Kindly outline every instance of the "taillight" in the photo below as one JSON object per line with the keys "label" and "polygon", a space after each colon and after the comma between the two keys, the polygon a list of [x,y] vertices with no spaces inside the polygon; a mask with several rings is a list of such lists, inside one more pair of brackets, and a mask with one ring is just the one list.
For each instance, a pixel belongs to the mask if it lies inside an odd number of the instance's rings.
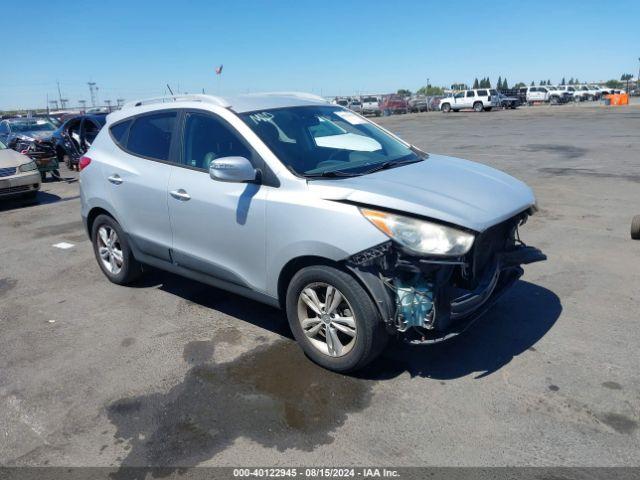
{"label": "taillight", "polygon": [[88,156],[84,156],[80,158],[79,163],[79,170],[81,171],[88,166],[91,162],[91,158],[87,157]]}

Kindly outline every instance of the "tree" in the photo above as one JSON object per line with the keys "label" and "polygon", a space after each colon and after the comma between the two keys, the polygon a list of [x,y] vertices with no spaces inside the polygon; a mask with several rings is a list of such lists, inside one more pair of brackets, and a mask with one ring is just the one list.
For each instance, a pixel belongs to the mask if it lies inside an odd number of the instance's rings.
{"label": "tree", "polygon": [[475,89],[479,88],[479,82],[477,78],[475,78],[474,81],[473,85],[473,89]]}
{"label": "tree", "polygon": [[634,75],[626,73],[628,74],[623,74],[621,77],[621,81],[626,81],[626,90],[628,93],[629,89],[629,81],[634,77],[632,76]]}
{"label": "tree", "polygon": [[620,81],[613,79],[611,79],[604,84],[609,88],[619,89],[622,88],[622,84]]}
{"label": "tree", "polygon": [[509,88],[508,85],[507,79],[506,76],[503,80],[502,87],[503,90],[507,90]]}
{"label": "tree", "polygon": [[498,78],[498,81],[496,87],[498,89],[502,89],[502,79],[500,75]]}
{"label": "tree", "polygon": [[535,86],[535,82],[533,80],[530,85],[531,86]]}
{"label": "tree", "polygon": [[[421,87],[421,88],[416,91],[417,94],[422,95],[430,96],[443,95],[444,93],[444,88],[440,87],[435,87],[429,84],[429,85]],[[452,85],[452,89],[455,89],[454,85]]]}
{"label": "tree", "polygon": [[571,77],[568,83],[570,85],[574,85],[575,82],[573,77]]}
{"label": "tree", "polygon": [[551,83],[550,79],[548,79],[546,85],[551,85]]}
{"label": "tree", "polygon": [[564,85],[566,84],[565,79],[565,77],[563,77],[561,81],[561,84],[559,85]]}
{"label": "tree", "polygon": [[400,89],[397,91],[397,95],[404,97],[408,97],[411,96],[411,91],[407,89]]}

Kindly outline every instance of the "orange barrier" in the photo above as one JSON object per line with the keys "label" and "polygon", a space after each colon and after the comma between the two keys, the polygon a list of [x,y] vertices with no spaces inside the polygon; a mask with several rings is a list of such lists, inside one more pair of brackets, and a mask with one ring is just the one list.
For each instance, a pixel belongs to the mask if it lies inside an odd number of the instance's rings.
{"label": "orange barrier", "polygon": [[605,98],[609,99],[609,105],[614,106],[628,105],[629,103],[629,97],[627,93],[622,93],[624,94],[613,94],[605,96]]}

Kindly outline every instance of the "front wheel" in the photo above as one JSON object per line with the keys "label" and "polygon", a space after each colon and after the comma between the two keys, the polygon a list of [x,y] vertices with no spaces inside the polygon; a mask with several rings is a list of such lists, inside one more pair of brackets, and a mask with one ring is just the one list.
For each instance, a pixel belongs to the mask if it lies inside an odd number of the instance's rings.
{"label": "front wheel", "polygon": [[323,367],[338,372],[348,372],[360,369],[377,357],[386,345],[389,335],[385,330],[379,312],[369,295],[353,277],[342,271],[332,267],[322,265],[303,268],[292,279],[287,290],[286,303],[287,317],[294,336],[307,356]]}
{"label": "front wheel", "polygon": [[473,108],[475,112],[482,112],[484,109],[484,107],[482,103],[480,102],[476,102],[475,104],[474,102]]}
{"label": "front wheel", "polygon": [[446,113],[449,113],[451,110],[451,105],[448,103],[446,103],[442,105],[441,110]]}
{"label": "front wheel", "polygon": [[125,235],[119,224],[111,217],[107,215],[99,215],[95,220],[92,226],[91,233],[91,237],[94,249],[94,253],[100,267],[103,272],[111,282],[121,285],[125,285],[130,283],[137,279],[142,273],[142,269],[139,263],[134,257]]}

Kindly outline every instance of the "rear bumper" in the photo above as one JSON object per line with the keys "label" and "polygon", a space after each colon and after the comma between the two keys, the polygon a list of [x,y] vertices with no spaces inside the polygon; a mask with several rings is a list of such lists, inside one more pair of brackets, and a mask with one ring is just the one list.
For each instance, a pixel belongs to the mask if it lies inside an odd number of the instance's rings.
{"label": "rear bumper", "polygon": [[38,171],[23,173],[7,178],[0,178],[0,197],[15,196],[39,190],[41,182],[40,175]]}

